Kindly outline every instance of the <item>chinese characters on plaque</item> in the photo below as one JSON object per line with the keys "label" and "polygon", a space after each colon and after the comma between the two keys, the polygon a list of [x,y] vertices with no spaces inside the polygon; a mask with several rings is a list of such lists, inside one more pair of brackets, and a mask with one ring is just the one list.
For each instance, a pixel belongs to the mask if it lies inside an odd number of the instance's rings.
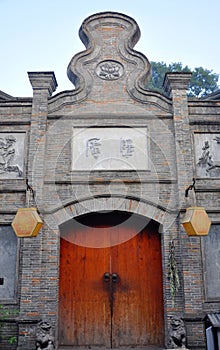
{"label": "chinese characters on plaque", "polygon": [[148,128],[135,128],[123,127],[119,128],[115,127],[107,127],[103,128],[99,127],[94,127],[90,128],[73,128],[72,155],[72,170],[149,170],[148,161],[147,129]]}

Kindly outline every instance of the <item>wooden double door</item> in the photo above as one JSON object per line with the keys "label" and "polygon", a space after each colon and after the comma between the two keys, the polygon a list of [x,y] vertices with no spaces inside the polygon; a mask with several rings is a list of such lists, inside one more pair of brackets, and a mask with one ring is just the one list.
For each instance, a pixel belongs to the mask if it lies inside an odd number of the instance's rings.
{"label": "wooden double door", "polygon": [[132,347],[144,347],[150,345],[162,346],[164,341],[163,306],[162,287],[161,249],[160,236],[155,224],[146,224],[142,217],[123,213],[116,213],[112,214],[103,214],[89,215],[76,222],[69,222],[61,227],[60,256],[60,288],[59,311],[59,346],[66,346],[90,348],[100,347],[109,348]]}

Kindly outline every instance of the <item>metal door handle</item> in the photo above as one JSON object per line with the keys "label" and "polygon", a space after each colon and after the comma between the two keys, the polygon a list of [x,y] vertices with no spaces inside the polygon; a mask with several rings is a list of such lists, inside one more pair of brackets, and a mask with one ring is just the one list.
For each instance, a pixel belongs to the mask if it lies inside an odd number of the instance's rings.
{"label": "metal door handle", "polygon": [[113,284],[114,283],[118,283],[119,281],[119,277],[117,273],[112,273],[112,277],[111,275],[112,279]]}
{"label": "metal door handle", "polygon": [[105,272],[103,278],[105,283],[106,282],[110,282],[110,273],[109,272]]}
{"label": "metal door handle", "polygon": [[104,282],[109,283],[111,281],[113,283],[118,283],[120,280],[119,275],[116,273],[114,273],[110,274],[109,272],[105,272],[103,276],[103,278]]}

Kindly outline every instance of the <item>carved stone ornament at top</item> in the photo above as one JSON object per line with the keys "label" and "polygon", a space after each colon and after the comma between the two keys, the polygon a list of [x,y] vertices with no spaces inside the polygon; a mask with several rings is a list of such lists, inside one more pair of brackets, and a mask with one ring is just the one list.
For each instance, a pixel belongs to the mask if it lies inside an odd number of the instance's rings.
{"label": "carved stone ornament at top", "polygon": [[111,60],[107,60],[105,61],[101,61],[103,62],[99,63],[96,69],[96,73],[98,76],[99,77],[104,80],[116,80],[120,78],[123,74],[124,69],[121,63]]}
{"label": "carved stone ornament at top", "polygon": [[[79,36],[86,48],[87,49],[73,56],[68,66],[67,71],[68,77],[75,87],[76,92],[80,94],[79,98],[85,98],[90,93],[94,93],[96,97],[102,83],[102,81],[112,81],[117,80],[117,91],[105,91],[105,94],[98,94],[100,99],[108,99],[120,98],[119,94],[127,94],[125,87],[127,84],[127,89],[133,97],[136,93],[135,90],[139,88],[144,89],[146,82],[151,74],[151,68],[148,59],[141,53],[133,49],[140,37],[140,30],[135,20],[130,17],[120,13],[114,12],[102,12],[90,16],[83,21],[79,31]],[[97,80],[95,76],[101,78]]]}

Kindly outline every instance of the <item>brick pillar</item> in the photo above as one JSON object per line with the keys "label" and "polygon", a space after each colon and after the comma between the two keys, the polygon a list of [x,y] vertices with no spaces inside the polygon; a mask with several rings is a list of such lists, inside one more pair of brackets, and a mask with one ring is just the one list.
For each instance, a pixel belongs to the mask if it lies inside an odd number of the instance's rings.
{"label": "brick pillar", "polygon": [[[168,73],[165,78],[164,83],[164,88],[168,94],[172,97],[173,105],[173,121],[175,138],[176,156],[177,180],[177,194],[179,197],[179,209],[181,213],[179,219],[184,215],[185,208],[196,204],[194,191],[190,191],[189,198],[185,198],[185,190],[192,182],[192,178],[194,177],[193,166],[194,159],[193,154],[193,142],[189,122],[187,92],[187,88],[191,77],[191,73]],[[180,247],[182,266],[182,270],[183,278],[182,278],[184,297],[184,316],[188,329],[192,332],[194,328],[196,331],[190,339],[194,339],[192,343],[187,345],[190,346],[204,342],[204,338],[200,336],[203,331],[203,324],[198,322],[198,315],[201,314],[203,298],[202,292],[203,288],[201,252],[201,245],[200,238],[196,237],[188,237],[179,221],[180,233]]]}
{"label": "brick pillar", "polygon": [[175,139],[177,167],[178,192],[179,196],[180,208],[182,201],[184,204],[184,194],[186,186],[192,183],[193,173],[191,139],[189,123],[188,109],[187,88],[191,77],[191,73],[167,73],[165,77],[164,84],[164,88],[167,93],[172,97],[173,105],[173,118]]}
{"label": "brick pillar", "polygon": [[43,198],[43,185],[45,144],[46,136],[47,125],[48,103],[48,97],[56,90],[57,84],[55,76],[53,72],[28,72],[29,79],[33,88],[33,92],[32,115],[31,120],[30,141],[29,145],[28,166],[28,178],[31,183],[35,186],[38,205],[40,205]]}
{"label": "brick pillar", "polygon": [[[26,350],[35,349],[36,331],[36,324],[41,319],[45,309],[44,300],[42,293],[42,236],[43,228],[37,237],[28,238],[24,238],[21,243],[21,250],[22,254],[21,265],[21,288],[20,311],[19,338],[18,345],[18,349]],[[44,179],[44,164],[47,126],[48,104],[48,98],[56,89],[57,83],[53,72],[33,72],[28,73],[31,84],[33,88],[33,97],[29,144],[27,176],[29,183],[36,192],[36,203],[32,202],[31,205],[35,206],[39,209],[40,215],[43,220],[43,216],[41,212],[43,208]]]}

